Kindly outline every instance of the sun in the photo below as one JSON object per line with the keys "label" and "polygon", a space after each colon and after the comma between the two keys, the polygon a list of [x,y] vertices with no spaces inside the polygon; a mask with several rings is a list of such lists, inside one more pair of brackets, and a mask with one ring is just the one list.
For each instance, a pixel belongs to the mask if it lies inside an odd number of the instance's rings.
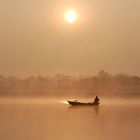
{"label": "sun", "polygon": [[65,20],[70,24],[74,24],[72,23],[76,22],[77,18],[77,13],[73,10],[69,10],[65,12]]}

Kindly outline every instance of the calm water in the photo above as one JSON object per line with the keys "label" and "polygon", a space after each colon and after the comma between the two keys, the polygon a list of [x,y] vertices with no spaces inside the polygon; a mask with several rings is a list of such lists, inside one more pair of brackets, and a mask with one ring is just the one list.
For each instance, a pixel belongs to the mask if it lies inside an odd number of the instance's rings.
{"label": "calm water", "polygon": [[29,103],[31,104],[23,103],[18,103],[14,104],[10,103],[6,104],[7,103],[0,103],[0,140],[74,140],[132,140],[140,140],[140,105],[102,105],[98,107],[70,107],[69,105],[60,103],[53,104],[51,103]]}

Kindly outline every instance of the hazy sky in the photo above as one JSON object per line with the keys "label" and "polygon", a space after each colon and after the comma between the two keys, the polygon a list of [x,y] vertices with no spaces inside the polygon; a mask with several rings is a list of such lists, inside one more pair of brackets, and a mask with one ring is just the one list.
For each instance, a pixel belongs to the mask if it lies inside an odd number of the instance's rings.
{"label": "hazy sky", "polygon": [[[82,74],[95,74],[103,69],[111,73],[125,73],[129,74],[140,75],[140,4],[140,0],[0,0],[0,74],[9,75],[25,76],[34,75],[45,75],[58,73],[79,75]],[[76,10],[78,15],[78,19],[76,23],[72,25],[65,22],[64,17],[64,12],[72,8]]]}

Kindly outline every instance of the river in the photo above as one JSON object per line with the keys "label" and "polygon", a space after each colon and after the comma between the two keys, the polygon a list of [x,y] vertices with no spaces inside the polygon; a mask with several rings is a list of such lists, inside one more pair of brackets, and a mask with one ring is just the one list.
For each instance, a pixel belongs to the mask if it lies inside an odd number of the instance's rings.
{"label": "river", "polygon": [[98,107],[72,107],[60,101],[55,103],[45,102],[32,102],[28,103],[18,102],[17,103],[7,102],[9,103],[3,102],[0,103],[0,139],[3,140],[140,140],[140,104],[102,104]]}

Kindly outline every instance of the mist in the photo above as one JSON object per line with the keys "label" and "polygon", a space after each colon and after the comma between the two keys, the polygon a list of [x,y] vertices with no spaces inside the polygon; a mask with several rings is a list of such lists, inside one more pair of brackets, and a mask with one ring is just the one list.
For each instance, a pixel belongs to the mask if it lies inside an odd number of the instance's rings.
{"label": "mist", "polygon": [[[0,0],[0,140],[113,140],[140,140],[140,63],[140,0]],[[71,25],[66,20],[65,13],[70,10],[74,11],[77,18]]]}
{"label": "mist", "polygon": [[16,77],[10,76],[8,77],[0,76],[0,97],[20,97],[34,98],[39,97],[37,98],[64,99],[72,98],[81,99],[89,99],[93,100],[96,95],[104,99],[133,99],[137,98],[136,99],[140,97],[140,77],[136,76],[132,76],[124,74],[118,74],[112,75],[102,70],[97,75],[89,76],[84,76],[76,77],[68,75],[57,74],[53,76],[41,76],[35,77],[31,76],[24,79]]}
{"label": "mist", "polygon": [[[113,0],[106,0],[102,1],[96,0],[86,0],[88,1],[81,0],[77,1],[65,0],[42,0],[38,1],[30,0],[5,0],[7,1],[1,0],[0,5],[1,12],[0,13],[0,55],[1,56],[0,63],[1,68],[0,70],[0,74],[24,77],[32,75],[47,75],[59,73],[67,75],[92,75],[103,69],[112,73],[126,73],[132,75],[140,75],[140,67],[139,63],[140,57],[139,53],[140,39],[139,41],[140,31],[140,0],[123,0],[119,1]],[[74,8],[76,10],[79,17],[77,23],[71,26],[65,23],[63,15],[65,11],[70,8]]]}

